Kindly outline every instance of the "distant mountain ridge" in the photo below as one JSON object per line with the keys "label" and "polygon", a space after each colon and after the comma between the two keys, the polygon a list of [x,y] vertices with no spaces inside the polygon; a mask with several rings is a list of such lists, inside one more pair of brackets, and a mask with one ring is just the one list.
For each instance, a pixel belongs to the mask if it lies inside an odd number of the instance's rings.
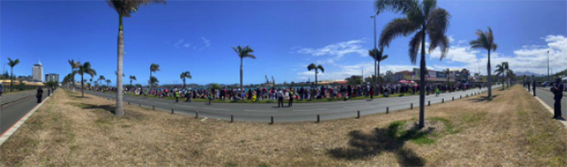
{"label": "distant mountain ridge", "polygon": [[518,76],[522,76],[526,75],[527,76],[531,76],[533,75],[537,77],[542,76],[547,76],[547,74],[542,75],[542,74],[533,73],[533,72],[526,71],[524,72],[517,72],[515,73],[517,77]]}

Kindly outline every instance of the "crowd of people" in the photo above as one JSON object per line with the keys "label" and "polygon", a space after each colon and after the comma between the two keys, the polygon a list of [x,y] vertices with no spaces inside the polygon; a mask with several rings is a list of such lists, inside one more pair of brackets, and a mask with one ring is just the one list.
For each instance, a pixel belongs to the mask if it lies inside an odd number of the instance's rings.
{"label": "crowd of people", "polygon": [[[363,97],[373,98],[379,95],[387,97],[394,94],[418,94],[420,86],[414,83],[397,83],[395,84],[389,83],[387,84],[378,84],[374,85],[368,84],[360,85],[321,85],[277,87],[264,87],[246,88],[242,90],[239,88],[223,87],[215,89],[202,87],[198,88],[154,88],[150,90],[146,88],[139,87],[135,88],[125,89],[125,93],[147,96],[157,96],[161,98],[168,97],[173,97],[178,100],[181,98],[188,102],[192,99],[225,100],[237,101],[244,100],[250,100],[253,102],[260,100],[273,100],[279,104],[286,100],[292,105],[293,100],[307,100],[334,99],[347,100],[352,98]],[[428,95],[434,93],[438,95],[441,92],[451,92],[463,90],[467,90],[473,88],[482,88],[484,85],[477,83],[473,84],[456,82],[448,84],[444,83],[431,83],[425,86],[425,90]],[[116,88],[107,88],[105,89],[100,89],[97,91],[116,91]]]}

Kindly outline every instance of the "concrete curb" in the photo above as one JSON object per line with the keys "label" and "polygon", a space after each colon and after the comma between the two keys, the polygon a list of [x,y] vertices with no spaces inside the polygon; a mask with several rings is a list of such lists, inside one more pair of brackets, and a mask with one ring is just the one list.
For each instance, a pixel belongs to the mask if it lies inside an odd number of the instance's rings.
{"label": "concrete curb", "polygon": [[[42,102],[36,106],[34,108],[21,118],[20,119],[20,120],[10,127],[7,131],[0,135],[0,146],[19,129],[19,127],[23,125],[25,121],[39,109],[50,97],[51,96],[47,96]],[[53,95],[53,92],[52,93]]]}

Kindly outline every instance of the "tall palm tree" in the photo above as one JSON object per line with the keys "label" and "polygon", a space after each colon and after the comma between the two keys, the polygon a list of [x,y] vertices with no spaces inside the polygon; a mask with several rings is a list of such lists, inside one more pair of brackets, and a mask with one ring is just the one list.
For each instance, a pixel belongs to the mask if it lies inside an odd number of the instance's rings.
{"label": "tall palm tree", "polygon": [[[77,61],[76,63],[74,60],[68,60],[68,62],[72,69],[72,72],[76,70],[74,69],[78,69],[81,65],[81,63]],[[73,80],[72,85],[74,89],[75,86],[75,79],[73,74],[70,79]]]}
{"label": "tall palm tree", "polygon": [[310,63],[312,64],[309,64],[307,68],[309,70],[307,71],[315,70],[315,83],[316,87],[318,82],[317,81],[318,70],[321,70],[319,71],[324,72],[324,69],[322,65],[315,65],[314,63]]}
{"label": "tall palm tree", "polygon": [[491,51],[495,51],[497,49],[497,45],[498,44],[494,43],[494,39],[493,32],[489,26],[487,32],[483,32],[482,30],[478,30],[477,29],[476,34],[478,37],[476,40],[470,41],[471,48],[474,49],[486,49],[488,52],[487,73],[488,94],[488,98],[492,98],[491,87],[492,87],[491,80],[491,60],[490,55]]}
{"label": "tall palm tree", "polygon": [[186,72],[182,72],[180,76],[180,77],[183,81],[183,87],[185,90],[186,84],[186,78],[191,79],[192,79],[192,76],[190,72],[188,71],[184,71]]}
{"label": "tall palm tree", "polygon": [[134,75],[130,75],[129,77],[130,81],[130,86],[133,86],[132,83],[133,80],[137,80],[135,76]]}
{"label": "tall palm tree", "polygon": [[[383,48],[377,49],[376,48],[374,49],[369,50],[369,56],[373,58],[376,63],[377,61],[377,68],[375,70],[375,76],[379,76],[380,72],[380,62],[388,58],[388,55],[383,55]],[[375,81],[373,82],[376,83],[380,81],[376,81],[376,78],[380,78],[379,77],[375,77]]]}
{"label": "tall palm tree", "polygon": [[118,62],[117,73],[120,75],[117,75],[117,94],[116,109],[115,116],[123,116],[123,89],[122,84],[123,82],[120,76],[123,72],[124,43],[123,28],[123,20],[122,22],[123,17],[130,17],[130,14],[138,11],[138,7],[149,4],[154,3],[166,3],[166,0],[107,0],[108,5],[117,11],[119,18],[118,41]]}
{"label": "tall palm tree", "polygon": [[103,81],[105,81],[106,78],[102,75],[101,74],[97,80],[97,84],[98,85],[100,86],[100,82],[99,84],[98,82]]}
{"label": "tall palm tree", "polygon": [[91,86],[89,86],[90,88],[93,84],[93,80],[92,76],[89,80],[89,82]]}
{"label": "tall palm tree", "polygon": [[254,52],[253,49],[248,46],[243,47],[239,46],[235,47],[232,47],[233,49],[238,55],[241,60],[240,67],[240,89],[243,90],[243,59],[245,58],[249,58],[256,59],[256,57],[250,53]]}
{"label": "tall palm tree", "polygon": [[111,82],[112,81],[108,79],[106,80],[107,86],[108,88],[109,86],[109,85]]}
{"label": "tall palm tree", "polygon": [[95,70],[91,68],[91,66],[90,62],[85,62],[84,64],[80,65],[78,69],[74,71],[74,75],[77,74],[81,75],[81,92],[83,98],[84,96],[84,74],[87,74],[93,77],[96,75],[96,71]]}
{"label": "tall palm tree", "polygon": [[406,16],[405,18],[397,18],[390,22],[383,30],[380,37],[379,44],[380,47],[388,47],[391,41],[395,38],[401,35],[407,36],[414,32],[416,32],[411,39],[409,45],[409,56],[412,63],[416,64],[418,51],[421,47],[420,68],[420,113],[419,128],[424,127],[425,81],[426,68],[425,51],[426,35],[429,34],[429,53],[438,47],[441,49],[441,55],[440,59],[443,59],[448,51],[449,45],[449,41],[445,33],[449,24],[450,14],[444,9],[437,7],[437,0],[425,0],[420,3],[418,0],[375,0],[375,7],[378,13],[385,10],[390,10],[396,12],[400,12]]}
{"label": "tall palm tree", "polygon": [[[155,73],[158,71],[160,71],[159,66],[160,68],[159,64],[152,63],[150,66],[150,81],[152,77],[152,72]],[[152,84],[149,85],[149,89],[151,92],[152,86]]]}
{"label": "tall palm tree", "polygon": [[20,63],[19,59],[13,60],[10,58],[7,59],[9,60],[8,65],[9,65],[11,69],[10,84],[10,91],[13,91],[13,83],[14,77],[13,70],[14,66],[15,66]]}

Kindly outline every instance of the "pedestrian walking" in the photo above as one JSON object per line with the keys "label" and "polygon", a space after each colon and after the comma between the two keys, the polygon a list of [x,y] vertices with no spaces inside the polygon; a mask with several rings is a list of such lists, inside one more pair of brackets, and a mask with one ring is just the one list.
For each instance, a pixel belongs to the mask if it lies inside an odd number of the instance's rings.
{"label": "pedestrian walking", "polygon": [[560,78],[558,78],[557,77],[556,82],[551,89],[551,91],[554,95],[554,101],[555,99],[554,106],[554,119],[564,119],[562,118],[561,105],[561,100],[563,96],[563,88],[564,88]]}
{"label": "pedestrian walking", "polygon": [[41,103],[42,99],[43,91],[44,90],[40,87],[39,86],[36,93],[37,103]]}
{"label": "pedestrian walking", "polygon": [[536,96],[536,82],[534,79],[533,82],[532,86],[533,92],[533,96]]}

